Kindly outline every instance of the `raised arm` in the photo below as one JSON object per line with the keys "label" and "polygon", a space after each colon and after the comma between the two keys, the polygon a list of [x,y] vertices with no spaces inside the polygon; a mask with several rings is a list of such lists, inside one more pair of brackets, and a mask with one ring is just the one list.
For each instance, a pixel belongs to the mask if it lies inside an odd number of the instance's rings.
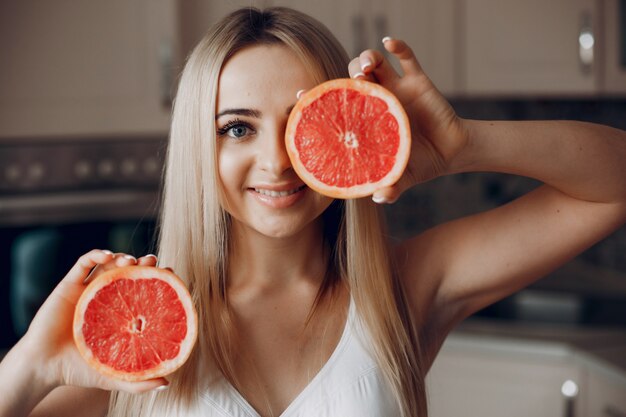
{"label": "raised arm", "polygon": [[453,326],[468,315],[524,287],[562,264],[621,226],[626,220],[626,133],[609,127],[579,122],[497,122],[464,120],[459,118],[423,72],[409,47],[400,40],[387,40],[384,47],[399,59],[404,75],[398,75],[380,53],[368,49],[350,63],[350,74],[381,83],[395,93],[404,105],[412,125],[413,144],[412,153],[406,173],[395,186],[376,191],[374,201],[392,201],[407,188],[435,177],[463,172],[488,171],[521,175],[541,180],[545,185],[517,200],[496,209],[443,224],[403,243],[398,249],[398,264],[417,320],[425,337],[431,339],[430,348],[435,351]]}
{"label": "raised arm", "polygon": [[[469,132],[469,140],[465,148],[450,161],[447,172],[493,171],[528,176],[542,181],[545,185],[510,203],[489,211],[440,225],[405,243],[398,249],[405,258],[403,273],[412,292],[419,293],[427,287],[431,292],[418,303],[431,305],[428,319],[445,333],[455,324],[472,313],[520,289],[553,270],[620,227],[626,219],[626,138],[625,132],[602,126],[577,122],[491,122],[463,121]],[[424,281],[430,281],[430,286],[423,286]]]}

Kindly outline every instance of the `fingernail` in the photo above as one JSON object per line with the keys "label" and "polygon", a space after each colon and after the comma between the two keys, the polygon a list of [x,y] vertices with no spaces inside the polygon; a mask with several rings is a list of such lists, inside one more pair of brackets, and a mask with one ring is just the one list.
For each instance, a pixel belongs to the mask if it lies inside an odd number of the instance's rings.
{"label": "fingernail", "polygon": [[113,255],[113,252],[109,250],[104,249],[103,251],[102,249],[102,252],[108,255]]}
{"label": "fingernail", "polygon": [[143,257],[151,257],[156,259],[158,257],[154,254],[148,254]]}
{"label": "fingernail", "polygon": [[365,78],[365,74],[362,72],[358,72],[354,74],[353,77],[353,78],[357,79],[355,78]]}
{"label": "fingernail", "polygon": [[361,59],[361,68],[363,72],[367,71],[372,65],[372,63],[368,58],[365,58]]}
{"label": "fingernail", "polygon": [[306,91],[303,89],[298,91],[297,91],[296,95],[297,99],[300,99],[302,94]]}
{"label": "fingernail", "polygon": [[376,203],[379,204],[387,202],[386,198],[383,196],[372,196],[372,200]]}
{"label": "fingernail", "polygon": [[124,258],[130,260],[136,260],[136,258],[130,255],[124,255]]}
{"label": "fingernail", "polygon": [[158,392],[166,390],[169,388],[169,384],[165,384],[167,385],[162,385],[155,388],[154,387],[154,391],[160,391]]}
{"label": "fingernail", "polygon": [[393,39],[389,36],[385,36],[382,40],[382,42],[383,44],[387,42],[388,41],[392,40]]}

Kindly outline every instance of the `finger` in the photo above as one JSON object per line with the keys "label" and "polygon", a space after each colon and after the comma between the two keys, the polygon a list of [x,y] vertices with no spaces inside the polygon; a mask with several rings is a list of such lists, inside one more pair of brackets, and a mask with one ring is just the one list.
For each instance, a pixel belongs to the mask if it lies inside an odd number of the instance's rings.
{"label": "finger", "polygon": [[373,201],[378,204],[391,204],[396,202],[399,197],[401,193],[399,186],[395,185],[380,189],[373,193],[372,198]]}
{"label": "finger", "polygon": [[360,57],[352,59],[348,66],[349,73],[351,78],[364,80],[373,82],[376,81],[372,75],[366,75],[363,71],[361,66]]}
{"label": "finger", "polygon": [[384,85],[393,83],[400,77],[389,61],[385,57],[381,51],[370,49],[364,51],[360,54],[359,59],[362,71],[368,76],[372,76],[380,83]]}
{"label": "finger", "polygon": [[[90,282],[103,272],[120,267],[138,264],[138,260],[131,255],[126,254],[122,253],[114,253],[108,262],[101,264],[96,265],[91,271],[88,275],[83,282],[85,284]],[[112,252],[106,251],[110,253]]]}
{"label": "finger", "polygon": [[119,381],[115,381],[114,386],[111,387],[112,389],[124,391],[130,393],[136,394],[143,393],[154,390],[163,390],[169,387],[169,382],[164,378],[158,378],[149,380],[136,382]]}
{"label": "finger", "polygon": [[411,48],[404,41],[387,37],[383,38],[383,39],[383,44],[386,50],[392,54],[398,59],[401,68],[405,75],[423,75],[423,70]]}
{"label": "finger", "polygon": [[104,264],[111,261],[114,257],[113,253],[107,250],[95,249],[81,256],[67,274],[64,279],[64,281],[77,284],[84,282],[86,278],[90,275],[93,269],[98,265]]}
{"label": "finger", "polygon": [[128,254],[120,253],[116,253],[115,256],[115,261],[114,263],[116,267],[122,267],[126,266],[135,265],[137,264],[137,259],[133,256]]}
{"label": "finger", "polygon": [[153,254],[149,254],[144,256],[137,259],[137,263],[138,265],[147,266],[155,266],[157,263],[157,256]]}

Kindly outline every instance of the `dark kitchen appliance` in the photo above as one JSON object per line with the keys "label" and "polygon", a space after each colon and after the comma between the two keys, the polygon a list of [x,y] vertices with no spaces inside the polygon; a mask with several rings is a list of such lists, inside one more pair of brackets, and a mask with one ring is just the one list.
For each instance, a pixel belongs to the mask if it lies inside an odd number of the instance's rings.
{"label": "dark kitchen appliance", "polygon": [[125,138],[25,139],[21,138],[0,140],[0,298],[0,316],[4,317],[0,324],[0,350],[8,349],[25,331],[36,310],[54,287],[80,255],[95,247],[127,252],[137,256],[154,252],[155,221],[158,213],[160,182],[166,143],[165,137]]}

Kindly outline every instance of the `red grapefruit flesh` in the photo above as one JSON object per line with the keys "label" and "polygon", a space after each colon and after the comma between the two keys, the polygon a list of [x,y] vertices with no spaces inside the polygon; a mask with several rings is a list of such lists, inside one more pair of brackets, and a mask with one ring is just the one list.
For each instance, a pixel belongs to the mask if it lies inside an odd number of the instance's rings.
{"label": "red grapefruit flesh", "polygon": [[74,340],[80,353],[89,364],[104,375],[128,381],[140,381],[165,376],[175,371],[187,360],[197,339],[197,315],[190,295],[182,281],[169,270],[143,266],[130,266],[110,270],[100,275],[89,284],[76,304],[73,327]]}
{"label": "red grapefruit flesh", "polygon": [[409,120],[401,104],[392,93],[380,85],[362,80],[336,79],[321,84],[303,94],[291,112],[286,129],[286,148],[295,171],[307,185],[318,192],[334,198],[356,198],[371,195],[378,189],[392,185],[400,178],[408,162],[411,140]]}

